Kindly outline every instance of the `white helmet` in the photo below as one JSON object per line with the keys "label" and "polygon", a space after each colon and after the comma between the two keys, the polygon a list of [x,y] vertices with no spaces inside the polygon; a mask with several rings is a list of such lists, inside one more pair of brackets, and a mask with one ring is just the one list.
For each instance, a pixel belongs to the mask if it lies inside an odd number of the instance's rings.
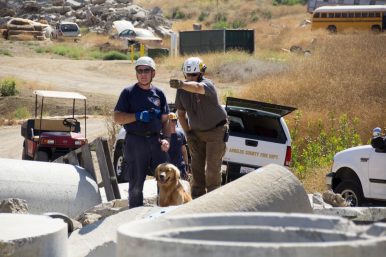
{"label": "white helmet", "polygon": [[152,68],[154,70],[156,70],[156,65],[153,59],[147,56],[143,56],[143,57],[138,58],[135,63],[135,69],[138,66],[148,66]]}
{"label": "white helmet", "polygon": [[206,69],[206,65],[203,62],[199,57],[190,57],[184,62],[183,67],[183,71],[185,74],[198,73],[204,73]]}

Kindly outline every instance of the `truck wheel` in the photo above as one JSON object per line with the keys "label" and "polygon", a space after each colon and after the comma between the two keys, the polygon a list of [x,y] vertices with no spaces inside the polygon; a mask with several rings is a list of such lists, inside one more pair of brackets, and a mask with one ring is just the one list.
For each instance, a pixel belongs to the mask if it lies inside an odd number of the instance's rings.
{"label": "truck wheel", "polygon": [[356,182],[352,180],[347,180],[342,182],[336,187],[335,191],[336,193],[340,193],[342,196],[350,206],[354,207],[355,206],[359,206],[363,205],[364,201],[364,198],[361,186]]}
{"label": "truck wheel", "polygon": [[329,25],[327,28],[327,30],[331,33],[336,33],[337,31],[337,30],[336,26],[332,25]]}
{"label": "truck wheel", "polygon": [[114,168],[118,183],[123,183],[127,182],[123,175],[124,166],[125,162],[124,163],[123,146],[123,139],[122,141],[118,141],[114,152]]}
{"label": "truck wheel", "polygon": [[35,155],[35,158],[34,159],[38,161],[47,162],[49,161],[48,153],[44,151],[37,151]]}

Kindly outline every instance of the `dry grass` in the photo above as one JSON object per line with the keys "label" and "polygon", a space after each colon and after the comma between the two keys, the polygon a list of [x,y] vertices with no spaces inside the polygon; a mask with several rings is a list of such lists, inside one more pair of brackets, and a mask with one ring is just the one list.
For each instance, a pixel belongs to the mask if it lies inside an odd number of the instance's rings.
{"label": "dry grass", "polygon": [[327,187],[325,183],[325,177],[328,172],[329,172],[329,168],[317,168],[310,171],[303,175],[305,176],[300,176],[298,177],[304,186],[307,193],[322,192],[326,191]]}
{"label": "dry grass", "polygon": [[284,73],[267,77],[249,84],[248,89],[241,95],[248,98],[295,106],[301,110],[306,122],[319,120],[326,120],[329,113],[333,113],[337,117],[345,113],[359,118],[359,128],[364,142],[369,136],[369,131],[376,126],[386,127],[386,115],[382,110],[386,97],[385,87],[386,83],[384,60],[385,52],[384,48],[386,36],[370,34],[351,34],[325,35],[319,37],[312,56],[295,58],[290,61],[291,69]]}

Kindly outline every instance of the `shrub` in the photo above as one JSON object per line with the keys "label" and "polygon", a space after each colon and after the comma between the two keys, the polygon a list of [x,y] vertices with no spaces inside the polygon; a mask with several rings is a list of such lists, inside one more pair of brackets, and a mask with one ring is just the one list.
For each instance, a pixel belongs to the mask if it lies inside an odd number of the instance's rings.
{"label": "shrub", "polygon": [[128,56],[122,53],[115,51],[111,51],[107,53],[103,56],[103,60],[125,60],[129,59]]}
{"label": "shrub", "polygon": [[292,162],[293,160],[293,167],[298,176],[302,177],[309,171],[316,168],[325,167],[332,163],[334,155],[338,152],[348,148],[362,144],[357,128],[358,122],[357,118],[350,118],[345,114],[341,115],[337,122],[333,115],[330,115],[330,127],[326,128],[324,124],[320,121],[316,123],[309,123],[306,129],[307,131],[305,137],[299,137],[300,134],[305,134],[300,131],[301,127],[300,125],[301,113],[297,112],[296,114],[294,127],[291,132],[291,136],[293,141],[292,147],[293,151]]}
{"label": "shrub", "polygon": [[14,80],[8,79],[4,79],[6,80],[1,81],[0,88],[0,92],[2,96],[13,96],[17,94],[18,92],[16,88],[16,82]]}
{"label": "shrub", "polygon": [[30,117],[31,115],[27,108],[23,106],[24,107],[17,107],[17,109],[13,112],[13,116],[17,119],[24,119]]}
{"label": "shrub", "polygon": [[206,11],[202,11],[204,12],[201,12],[198,18],[199,21],[201,22],[205,20],[209,15],[210,14]]}
{"label": "shrub", "polygon": [[217,22],[212,25],[212,29],[227,29],[228,27],[228,23],[225,21],[219,21]]}
{"label": "shrub", "polygon": [[236,19],[238,20],[234,20],[231,25],[232,28],[235,29],[246,27],[246,22],[243,20]]}
{"label": "shrub", "polygon": [[171,18],[174,19],[184,19],[186,16],[184,12],[180,10],[178,9],[180,8],[174,8],[172,12],[172,14]]}
{"label": "shrub", "polygon": [[0,50],[0,55],[12,56],[11,52],[7,50],[1,49]]}

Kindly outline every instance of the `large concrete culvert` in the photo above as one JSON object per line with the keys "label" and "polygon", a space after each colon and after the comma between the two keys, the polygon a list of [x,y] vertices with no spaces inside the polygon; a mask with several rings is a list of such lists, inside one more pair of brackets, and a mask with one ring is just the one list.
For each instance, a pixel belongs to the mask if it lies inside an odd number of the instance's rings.
{"label": "large concrete culvert", "polygon": [[55,219],[45,216],[22,214],[0,214],[0,257],[68,257],[67,224],[59,219]]}
{"label": "large concrete culvert", "polygon": [[0,158],[0,199],[16,198],[25,200],[28,206],[28,211],[33,214],[42,214],[48,212],[60,212],[72,218],[74,218],[81,214],[86,210],[101,203],[101,197],[96,183],[85,169],[77,166],[66,164],[20,160],[6,159]]}
{"label": "large concrete culvert", "polygon": [[229,257],[233,256],[254,257],[258,256],[271,257],[364,257],[376,257],[383,256],[386,250],[386,227],[376,227],[377,235],[372,232],[368,233],[351,222],[343,218],[304,214],[262,213],[218,213],[211,214],[186,215],[134,222],[120,226],[118,230],[118,243],[117,252],[119,257],[132,257],[136,256],[147,257],[170,257],[174,256],[195,257]]}

